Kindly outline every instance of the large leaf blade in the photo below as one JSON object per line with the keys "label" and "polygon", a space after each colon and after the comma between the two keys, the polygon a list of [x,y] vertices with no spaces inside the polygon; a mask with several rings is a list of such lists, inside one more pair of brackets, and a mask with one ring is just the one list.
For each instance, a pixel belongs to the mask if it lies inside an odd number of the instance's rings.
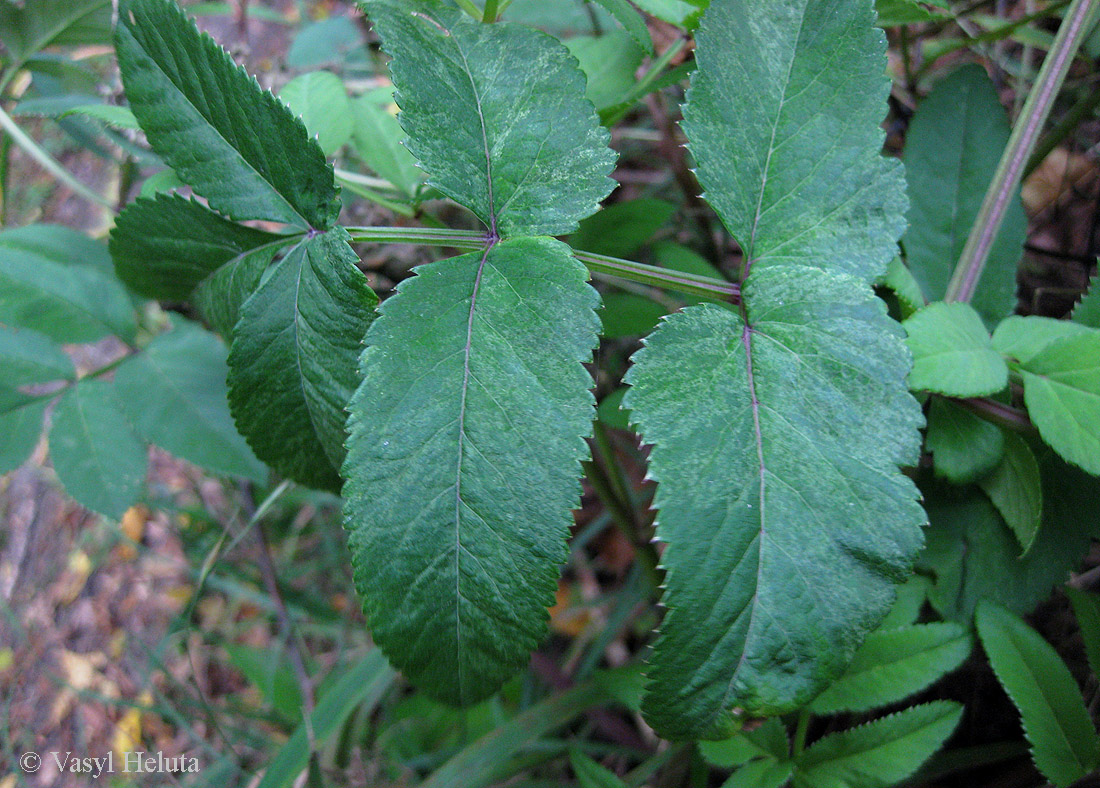
{"label": "large leaf blade", "polygon": [[574,506],[579,499],[579,467],[594,412],[590,378],[583,367],[596,343],[598,297],[566,246],[550,239],[513,239],[476,253],[420,267],[417,276],[403,283],[369,331],[361,366],[365,378],[351,405],[349,453],[345,465],[345,514],[357,584],[375,638],[393,662],[427,693],[446,701],[464,704],[483,699],[524,664],[543,635]]}
{"label": "large leaf blade", "polygon": [[343,458],[345,408],[357,384],[356,361],[377,300],[357,266],[358,259],[347,244],[347,232],[339,228],[304,240],[275,265],[266,279],[241,307],[241,318],[234,330],[229,356],[229,402],[234,419],[257,457],[280,473],[307,485],[336,490],[341,485],[337,470]]}
{"label": "large leaf blade", "polygon": [[305,228],[329,229],[335,222],[340,207],[330,165],[301,122],[275,96],[263,90],[207,35],[201,34],[176,4],[167,0],[121,0],[115,44],[128,101],[155,151],[216,210],[236,220],[270,220]]}
{"label": "large leaf blade", "polygon": [[409,136],[408,146],[429,176],[429,184],[475,213],[491,231],[501,236],[565,234],[575,229],[577,221],[592,213],[614,185],[609,176],[616,157],[607,146],[609,135],[601,126],[592,104],[584,99],[585,78],[564,46],[546,35],[515,23],[480,24],[455,8],[419,0],[367,0],[361,4],[380,31],[385,49],[392,55],[391,72],[401,113],[399,120]]}

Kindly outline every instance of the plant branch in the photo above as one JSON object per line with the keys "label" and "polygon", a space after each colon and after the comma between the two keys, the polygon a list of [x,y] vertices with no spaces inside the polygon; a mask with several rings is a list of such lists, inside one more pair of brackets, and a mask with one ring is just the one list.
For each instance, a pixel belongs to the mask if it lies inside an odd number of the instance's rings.
{"label": "plant branch", "polygon": [[498,0],[485,0],[484,13],[483,11],[482,21],[486,23],[491,23],[495,22],[499,14],[498,5]]}
{"label": "plant branch", "polygon": [[1016,123],[957,264],[945,296],[946,301],[968,301],[972,298],[992,245],[997,236],[1010,203],[1020,184],[1026,166],[1077,50],[1088,28],[1087,23],[1100,0],[1074,0],[1058,31],[1054,43],[1043,64],[1035,84]]}
{"label": "plant branch", "polygon": [[11,139],[46,170],[80,196],[89,201],[111,210],[113,206],[109,200],[93,191],[79,181],[61,165],[46,151],[19,127],[14,120],[0,107],[0,127],[10,135]]}
{"label": "plant branch", "polygon": [[950,398],[954,403],[985,420],[1023,435],[1034,436],[1039,433],[1026,412],[990,398]]}

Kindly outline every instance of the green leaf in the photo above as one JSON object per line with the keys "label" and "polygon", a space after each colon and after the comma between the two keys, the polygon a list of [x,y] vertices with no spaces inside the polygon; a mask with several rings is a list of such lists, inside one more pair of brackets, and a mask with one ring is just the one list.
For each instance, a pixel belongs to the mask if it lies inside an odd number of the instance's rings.
{"label": "green leaf", "polygon": [[406,136],[395,116],[376,104],[370,97],[361,97],[351,102],[353,129],[353,146],[365,164],[378,175],[387,180],[408,197],[416,196],[423,179],[423,173],[416,165],[415,160],[403,143]]}
{"label": "green leaf", "polygon": [[348,718],[358,708],[369,714],[392,684],[395,674],[379,650],[373,649],[356,664],[346,671],[321,698],[308,723],[303,721],[266,769],[257,788],[290,788],[308,764],[313,745],[322,745],[333,738],[343,727]]}
{"label": "green leaf", "polygon": [[140,498],[145,479],[147,463],[146,450],[135,435],[121,409],[112,384],[104,381],[84,379],[69,388],[61,398],[53,414],[49,439],[51,460],[59,478],[67,491],[76,501],[87,508],[117,519]]}
{"label": "green leaf", "polygon": [[29,329],[16,329],[0,324],[0,378],[6,388],[63,379],[73,379],[76,375],[72,362],[62,349],[48,337]]}
{"label": "green leaf", "polygon": [[259,286],[264,273],[282,248],[272,243],[244,253],[224,264],[199,283],[192,295],[192,299],[205,320],[224,338],[229,338],[238,321],[241,307]]}
{"label": "green leaf", "polygon": [[342,81],[335,74],[325,71],[315,71],[300,75],[285,85],[279,95],[295,115],[301,119],[309,133],[316,138],[319,145],[326,155],[331,156],[352,137],[352,124],[350,103]]}
{"label": "green leaf", "polygon": [[1091,279],[1086,293],[1075,306],[1072,313],[1072,320],[1077,323],[1094,328],[1100,329],[1100,273]]}
{"label": "green leaf", "polygon": [[341,227],[307,239],[291,249],[241,307],[229,354],[229,404],[238,428],[257,456],[281,474],[309,486],[338,490],[340,481],[337,471],[343,459],[345,408],[357,384],[356,361],[377,300],[357,266],[358,259],[347,243],[348,235]]}
{"label": "green leaf", "polygon": [[363,45],[363,34],[353,19],[346,16],[330,16],[330,17],[305,25],[295,37],[286,55],[286,65],[296,69],[315,67],[322,64],[342,60],[350,51]]}
{"label": "green leaf", "polygon": [[21,227],[3,230],[0,234],[0,256],[11,254],[27,255],[59,264],[91,269],[109,276],[113,274],[113,265],[105,244],[69,227],[53,224],[34,224]]}
{"label": "green leaf", "polygon": [[345,516],[357,584],[375,640],[410,679],[429,695],[458,705],[485,699],[522,666],[545,633],[546,608],[552,604],[573,506],[579,502],[579,462],[588,455],[583,437],[590,433],[594,412],[590,378],[582,366],[596,345],[598,296],[586,282],[587,272],[565,245],[550,239],[514,239],[475,253],[423,266],[385,302],[369,332],[361,364],[364,379],[351,405],[349,453],[345,465]]}
{"label": "green leaf", "polygon": [[[908,265],[930,301],[941,300],[1009,136],[1010,126],[996,89],[981,66],[967,64],[939,82],[911,118],[904,155],[910,200],[909,227],[903,240]],[[1016,273],[1027,231],[1027,218],[1018,195],[1013,195],[1002,227],[992,247],[981,282],[972,304],[990,326],[1012,312],[1016,301]]]}
{"label": "green leaf", "polygon": [[1002,321],[994,331],[992,342],[995,349],[1010,359],[1025,364],[1033,358],[1044,348],[1055,340],[1094,333],[1089,327],[1073,322],[1038,316],[1019,316],[1013,315]]}
{"label": "green leaf", "polygon": [[669,312],[669,308],[648,297],[631,293],[611,293],[603,297],[603,305],[600,312],[602,326],[601,335],[608,340],[626,337],[639,337],[649,333],[657,324],[662,317]]}
{"label": "green leaf", "polygon": [[262,694],[266,703],[287,720],[293,721],[302,718],[302,699],[297,680],[284,652],[268,647],[262,648],[230,643],[225,643],[222,647],[228,652],[230,661]]}
{"label": "green leaf", "polygon": [[1000,464],[987,476],[981,479],[979,483],[1019,541],[1023,551],[1027,551],[1035,540],[1042,520],[1042,495],[1040,471],[1037,460],[1028,444],[1017,435],[1005,432],[1004,437],[1004,456]]}
{"label": "green leaf", "polygon": [[1007,693],[1020,712],[1025,735],[1032,745],[1032,755],[1037,767],[1057,788],[1064,788],[1091,773],[1100,761],[1100,743],[1083,702],[1079,688],[1058,654],[1042,637],[1009,611],[985,601],[978,606],[976,620],[979,635],[995,673]]}
{"label": "green leaf", "polygon": [[1004,455],[1005,435],[1001,429],[967,410],[949,401],[937,397],[932,399],[929,407],[926,446],[932,455],[934,472],[938,476],[956,484],[962,484],[974,481],[990,472],[1001,462]]}
{"label": "green leaf", "polygon": [[228,221],[196,201],[176,194],[161,193],[152,198],[139,198],[122,211],[111,234],[109,247],[118,277],[136,292],[150,298],[181,300],[188,298],[199,283],[219,268],[260,246],[286,244],[293,240]]}
{"label": "green leaf", "polygon": [[1063,583],[1085,555],[1092,539],[1100,533],[1100,481],[1048,454],[1039,458],[1043,485],[1043,522],[1029,551],[1021,557],[1019,544],[987,497],[974,487],[963,489],[934,486],[923,490],[931,526],[926,532],[927,547],[917,563],[934,581],[928,597],[931,604],[942,616],[969,624],[978,601],[987,598],[1024,615],[1050,595],[1053,586]]}
{"label": "green leaf", "polygon": [[153,149],[216,210],[236,220],[270,220],[305,228],[328,229],[335,223],[340,207],[330,166],[304,127],[277,98],[259,87],[207,34],[200,34],[181,9],[171,0],[121,0],[115,45],[127,98]]}
{"label": "green leaf", "polygon": [[897,597],[892,608],[880,625],[879,630],[894,629],[914,624],[920,616],[931,584],[928,578],[915,574],[897,588]]}
{"label": "green leaf", "polygon": [[876,0],[877,24],[882,27],[890,27],[927,22],[942,18],[944,14],[936,14],[926,9],[923,5],[935,5],[941,8],[946,8],[938,3],[926,3],[922,5],[914,0]]}
{"label": "green leaf", "polygon": [[217,473],[244,477],[260,482],[266,479],[266,469],[255,457],[235,428],[227,403],[226,350],[217,338],[192,324],[178,320],[172,330],[157,337],[142,352],[127,359],[116,371],[115,382],[120,399],[139,435],[181,458]]}
{"label": "green leaf", "polygon": [[741,730],[731,738],[721,741],[699,741],[698,746],[701,754],[708,763],[725,768],[739,765],[755,757],[764,756],[774,759],[785,759],[790,747],[787,732],[780,718],[772,717],[762,722],[759,726],[749,730]]}
{"label": "green leaf", "polygon": [[1024,397],[1030,417],[1045,442],[1063,457],[1091,474],[1100,475],[1100,330],[1092,329],[1087,333],[1052,341],[1021,366],[1024,388]]}
{"label": "green leaf", "polygon": [[1008,382],[1008,369],[1000,354],[993,349],[990,336],[979,315],[969,304],[936,302],[921,309],[903,323],[908,335],[907,344],[913,355],[913,368],[908,380],[913,390],[925,390],[956,397],[976,397],[994,394],[1004,389]]}
{"label": "green leaf", "polygon": [[653,41],[642,15],[625,0],[593,0],[605,9],[618,21],[633,40],[647,53],[651,55],[654,53]]}
{"label": "green leaf", "polygon": [[1064,590],[1071,601],[1081,634],[1089,664],[1094,674],[1100,675],[1100,595],[1085,592],[1067,586]]}
{"label": "green leaf", "polygon": [[[130,298],[114,277],[100,270],[98,260],[104,257],[102,247],[70,230],[42,227],[32,234],[22,232],[31,228],[0,232],[0,322],[41,332],[56,341],[66,343],[91,342],[112,334],[131,339],[136,328]],[[85,249],[91,252],[87,261],[79,256]],[[75,243],[71,235],[79,236],[81,240]],[[46,235],[57,235],[56,239],[49,240]]]}
{"label": "green leaf", "polygon": [[904,382],[911,362],[897,326],[869,287],[895,255],[905,204],[900,165],[880,158],[886,94],[884,33],[872,27],[872,8],[854,3],[715,0],[701,23],[685,127],[707,197],[745,252],[740,314],[713,305],[692,306],[666,319],[636,356],[625,403],[652,449],[649,474],[657,481],[658,537],[669,543],[664,555],[667,613],[656,644],[644,710],[651,725],[667,737],[722,738],[735,729],[741,716],[769,716],[802,707],[843,671],[865,634],[884,616],[919,547],[924,519],[914,487],[897,466],[918,461],[921,415]]}
{"label": "green leaf", "polygon": [[111,24],[111,0],[26,0],[21,7],[8,0],[0,1],[0,40],[9,51],[10,63],[21,63],[33,55],[51,45],[66,46],[103,43],[109,40]]}
{"label": "green leaf", "polygon": [[900,304],[903,317],[908,317],[925,306],[926,302],[921,287],[900,257],[895,257],[889,265],[886,272],[877,283],[890,289],[896,296]]}
{"label": "green leaf", "polygon": [[637,6],[655,17],[671,24],[692,29],[698,24],[700,15],[707,7],[709,0],[634,0]]}
{"label": "green leaf", "polygon": [[890,630],[877,630],[869,635],[844,674],[812,702],[810,709],[816,714],[834,714],[842,712],[862,712],[901,701],[924,689],[945,674],[959,666],[970,655],[972,644],[968,632],[960,625],[948,622],[909,626]]}
{"label": "green leaf", "polygon": [[781,788],[786,785],[792,776],[794,764],[788,761],[777,761],[770,759],[761,759],[744,765],[740,768],[723,784],[722,788]]}
{"label": "green leaf", "polygon": [[385,50],[392,55],[391,72],[401,113],[399,120],[409,136],[407,145],[429,176],[429,184],[471,211],[499,236],[571,233],[579,220],[592,213],[614,185],[608,176],[616,159],[591,104],[583,98],[585,79],[565,46],[544,34],[515,23],[481,24],[454,8],[419,0],[368,0],[362,4],[380,32]]}
{"label": "green leaf", "polygon": [[722,279],[723,275],[713,264],[691,249],[687,247],[671,241],[662,241],[653,246],[654,257],[659,265],[682,272]]}
{"label": "green leaf", "polygon": [[579,750],[571,749],[569,756],[570,763],[580,788],[626,788],[626,784],[616,775]]}
{"label": "green leaf", "polygon": [[8,473],[21,465],[32,452],[37,444],[42,432],[44,414],[51,398],[26,395],[0,384],[0,433],[5,437],[0,443],[0,475]]}
{"label": "green leaf", "polygon": [[675,204],[662,200],[650,198],[641,198],[610,205],[582,221],[577,231],[569,240],[573,248],[616,257],[630,258],[644,245],[671,219],[677,208]]}
{"label": "green leaf", "polygon": [[586,96],[599,112],[626,101],[630,93],[637,85],[635,74],[642,62],[644,52],[625,31],[616,30],[601,36],[577,36],[565,42],[568,49],[576,58],[587,79]]}
{"label": "green leaf", "polygon": [[863,788],[887,788],[909,776],[937,751],[956,728],[963,711],[961,704],[945,701],[935,701],[909,708],[866,724],[826,736],[807,749],[797,761],[794,785],[798,788],[847,788],[854,785]]}

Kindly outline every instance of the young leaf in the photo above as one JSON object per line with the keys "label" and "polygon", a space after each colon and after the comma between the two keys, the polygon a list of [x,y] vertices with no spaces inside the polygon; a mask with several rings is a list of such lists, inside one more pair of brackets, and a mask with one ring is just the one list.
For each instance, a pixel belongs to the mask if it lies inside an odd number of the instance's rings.
{"label": "young leaf", "polygon": [[181,458],[218,473],[245,477],[263,482],[267,471],[252,453],[235,427],[227,405],[226,368],[226,350],[216,337],[187,322],[178,321],[172,330],[157,337],[142,352],[127,359],[116,371],[115,384],[124,409],[141,436]]}
{"label": "young leaf", "polygon": [[1100,273],[1091,279],[1086,293],[1073,309],[1072,320],[1077,323],[1093,328],[1100,329]]}
{"label": "young leaf", "polygon": [[906,627],[915,623],[921,614],[931,584],[928,578],[918,574],[915,574],[897,588],[897,597],[890,611],[879,626],[879,630],[894,629]]}
{"label": "young leaf", "polygon": [[1000,354],[992,348],[990,336],[977,312],[968,304],[960,302],[951,303],[935,302],[921,309],[903,323],[908,335],[907,344],[913,355],[913,368],[909,377],[909,386],[915,390],[926,390],[957,397],[974,397],[990,395],[1004,389],[1008,382],[1008,369]]}
{"label": "young leaf", "polygon": [[666,542],[666,615],[656,644],[645,709],[650,723],[667,737],[727,737],[742,714],[765,717],[802,706],[843,671],[862,638],[885,613],[920,544],[921,512],[915,488],[896,466],[917,461],[922,417],[904,382],[911,362],[897,326],[869,287],[893,257],[903,224],[904,196],[899,165],[882,160],[880,122],[889,85],[884,75],[884,35],[873,26],[869,3],[713,1],[698,31],[698,60],[684,123],[708,199],[746,252],[740,314],[711,305],[691,307],[666,319],[636,356],[626,403],[652,449],[649,474],[657,480],[658,536]]}
{"label": "young leaf", "polygon": [[594,0],[602,6],[619,22],[634,41],[651,56],[654,52],[652,39],[642,15],[625,0]]}
{"label": "young leaf", "polygon": [[341,485],[337,471],[343,459],[345,409],[357,382],[356,361],[377,300],[357,267],[358,259],[347,243],[347,232],[338,228],[302,241],[283,258],[241,308],[241,319],[234,330],[228,361],[229,404],[238,427],[258,457],[280,473],[307,485],[336,490]]}
{"label": "young leaf", "polygon": [[68,493],[83,506],[113,518],[119,518],[140,496],[145,478],[147,464],[146,451],[135,435],[121,410],[112,383],[96,380],[81,380],[70,388],[61,398],[53,415],[49,441],[51,459],[58,476]]}
{"label": "young leaf", "polygon": [[169,0],[120,0],[116,46],[123,83],[131,107],[154,150],[216,210],[236,220],[269,220],[306,228],[329,229],[334,223],[340,208],[331,168],[317,144],[310,138],[304,125],[273,95],[261,89],[207,34],[201,34],[178,6]]}
{"label": "young leaf", "polygon": [[992,471],[1002,460],[1004,453],[1005,434],[1000,428],[947,400],[933,397],[929,406],[926,447],[932,454],[934,471],[937,476],[956,484],[970,483]]}
{"label": "young leaf", "polygon": [[698,741],[699,752],[709,764],[728,768],[739,765],[757,757],[764,756],[774,759],[785,759],[789,753],[790,745],[786,729],[780,718],[773,716],[751,730],[741,730],[731,738],[720,741]]}
{"label": "young leaf", "polygon": [[997,677],[1020,712],[1025,734],[1032,745],[1032,755],[1039,770],[1058,788],[1064,788],[1091,773],[1100,761],[1100,743],[1083,702],[1079,688],[1058,654],[1041,636],[1010,612],[992,603],[984,602],[978,606],[976,620],[979,635]]}
{"label": "young leaf", "polygon": [[198,284],[192,295],[192,299],[205,321],[228,341],[239,319],[241,307],[259,286],[263,275],[276,256],[285,247],[275,244],[268,244],[243,253],[222,265]]}
{"label": "young leaf", "polygon": [[349,453],[345,465],[345,516],[357,584],[374,637],[393,662],[424,691],[447,702],[466,705],[485,698],[525,663],[544,633],[571,518],[569,512],[579,500],[579,469],[594,412],[590,378],[583,367],[596,343],[598,296],[566,246],[550,239],[514,239],[479,252],[420,267],[382,307],[369,332],[361,366],[364,379],[351,404]]}
{"label": "young leaf", "polygon": [[[928,300],[941,300],[1010,133],[1009,123],[994,85],[981,66],[967,64],[939,82],[914,114],[907,136],[904,157],[907,170],[910,202],[909,227],[902,242],[910,269],[920,283]],[[1027,219],[1018,195],[1013,196],[1000,232],[990,252],[989,259],[972,305],[991,326],[1014,310],[1016,296],[1016,273],[1027,231]]]}
{"label": "young leaf", "polygon": [[1024,397],[1028,412],[1044,441],[1063,457],[1091,474],[1100,475],[1100,330],[1092,329],[1087,333],[1056,340],[1046,345],[1021,367],[1024,386]]}
{"label": "young leaf", "polygon": [[963,662],[969,656],[972,646],[970,636],[961,625],[948,622],[909,626],[892,630],[877,630],[869,635],[844,674],[812,702],[810,709],[817,714],[833,714],[843,712],[861,712],[900,701],[917,693]]}
{"label": "young leaf", "polygon": [[909,776],[936,752],[957,726],[963,710],[961,704],[945,701],[936,701],[915,706],[863,725],[826,736],[807,749],[797,761],[794,785],[798,788],[846,788],[853,785],[862,788],[887,788]]}
{"label": "young leaf", "polygon": [[1044,348],[1055,340],[1093,333],[1092,329],[1079,323],[1032,315],[1026,316],[1013,315],[1002,321],[995,329],[992,340],[993,347],[1005,356],[1022,364],[1026,364]]}
{"label": "young leaf", "polygon": [[1085,647],[1088,662],[1094,674],[1100,675],[1100,596],[1094,593],[1084,592],[1071,587],[1066,587],[1065,592],[1071,601]]}
{"label": "young leaf", "polygon": [[778,761],[768,758],[751,762],[742,766],[723,784],[722,788],[780,788],[788,784],[793,772],[794,765],[788,761]]}
{"label": "young leaf", "polygon": [[290,239],[228,221],[194,200],[175,194],[161,193],[152,198],[139,198],[121,212],[111,233],[109,246],[118,277],[134,291],[149,298],[180,300],[188,298],[199,283],[220,267],[258,247],[291,243]]}
{"label": "young leaf", "polygon": [[309,133],[315,137],[325,154],[331,156],[351,138],[352,124],[350,103],[342,81],[335,74],[325,71],[315,71],[300,75],[285,85],[279,95],[295,115],[301,119]]}
{"label": "young leaf", "polygon": [[565,42],[568,49],[576,58],[587,79],[586,96],[601,114],[623,103],[637,87],[636,73],[643,60],[644,52],[625,31],[615,30],[599,36],[577,36]]}
{"label": "young leaf", "polygon": [[1031,449],[1026,442],[1015,434],[1004,433],[1004,458],[992,473],[980,480],[979,484],[988,496],[1018,540],[1025,553],[1036,539],[1042,516],[1042,494],[1040,473],[1038,463]]}
{"label": "young leaf", "polygon": [[498,236],[567,234],[576,228],[577,221],[592,213],[614,185],[608,176],[615,162],[607,130],[600,126],[592,104],[583,98],[585,78],[564,46],[548,36],[515,23],[481,24],[454,8],[421,0],[366,0],[362,5],[379,30],[385,50],[392,55],[391,72],[401,113],[399,119],[409,138],[407,145],[429,176],[429,184],[472,211]]}
{"label": "young leaf", "polygon": [[920,286],[909,269],[899,257],[895,257],[889,265],[886,272],[877,283],[893,291],[901,306],[903,317],[908,317],[922,308],[927,304]]}
{"label": "young leaf", "polygon": [[365,96],[351,101],[354,148],[366,165],[378,175],[387,180],[408,197],[415,196],[423,180],[423,173],[416,165],[414,158],[403,143],[405,134],[395,116],[385,109],[377,105],[371,97]]}
{"label": "young leaf", "polygon": [[16,329],[0,324],[0,379],[6,388],[63,379],[75,379],[76,372],[70,359],[61,348],[47,336],[29,329]]}
{"label": "young leaf", "polygon": [[0,385],[0,433],[5,437],[0,443],[0,475],[8,473],[21,465],[31,453],[41,436],[45,411],[50,401],[50,397],[36,397],[20,393],[16,390]]}

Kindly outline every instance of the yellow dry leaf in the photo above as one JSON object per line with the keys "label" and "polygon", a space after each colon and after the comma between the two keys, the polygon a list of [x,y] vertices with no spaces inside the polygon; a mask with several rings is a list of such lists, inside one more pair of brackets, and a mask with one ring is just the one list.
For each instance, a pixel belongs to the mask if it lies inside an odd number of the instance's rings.
{"label": "yellow dry leaf", "polygon": [[123,715],[116,726],[113,738],[113,748],[120,761],[125,759],[126,753],[141,749],[141,711],[136,708],[129,708]]}
{"label": "yellow dry leaf", "polygon": [[1096,174],[1096,165],[1088,156],[1070,151],[1064,148],[1055,148],[1026,179],[1022,188],[1022,199],[1029,214],[1033,216],[1044,209],[1065,199],[1072,197],[1075,187],[1081,185]]}
{"label": "yellow dry leaf", "polygon": [[15,788],[16,784],[16,778],[14,774],[10,774],[0,780],[0,788]]}
{"label": "yellow dry leaf", "polygon": [[13,663],[13,652],[11,648],[0,649],[0,673],[2,673],[10,668]]}
{"label": "yellow dry leaf", "polygon": [[63,605],[71,604],[82,591],[93,568],[91,560],[83,550],[75,550],[70,554],[65,572],[60,580],[59,598]]}

